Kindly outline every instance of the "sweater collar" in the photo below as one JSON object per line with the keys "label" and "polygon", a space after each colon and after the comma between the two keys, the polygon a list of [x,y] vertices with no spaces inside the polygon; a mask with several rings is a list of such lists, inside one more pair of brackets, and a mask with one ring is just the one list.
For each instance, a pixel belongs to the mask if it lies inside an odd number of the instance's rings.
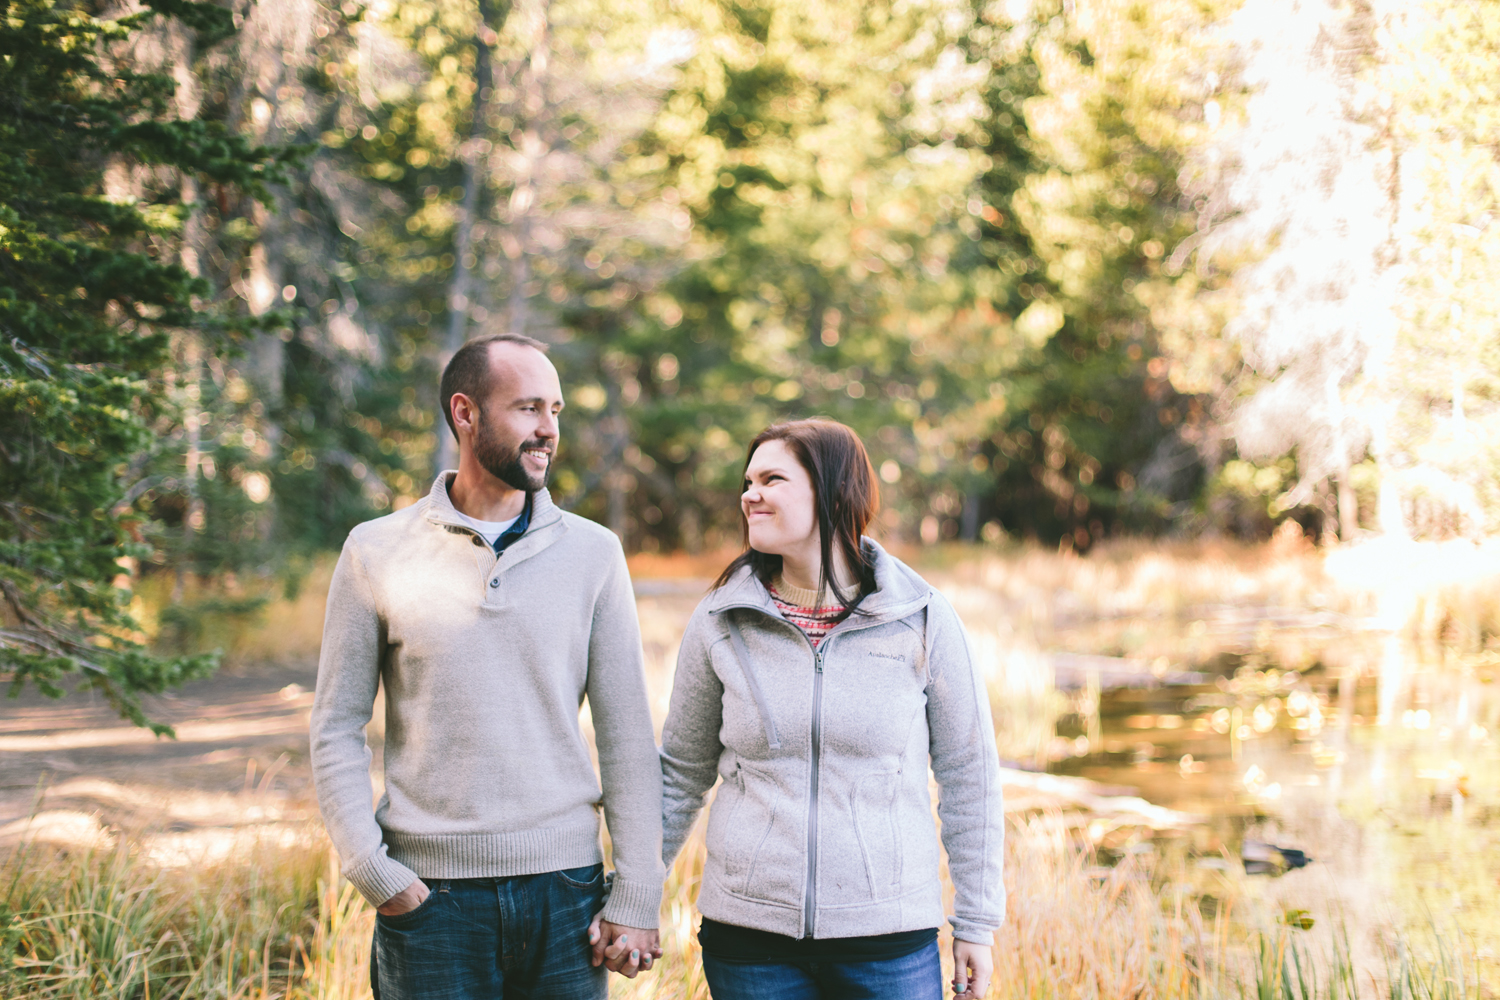
{"label": "sweater collar", "polygon": [[[912,614],[927,604],[933,593],[932,587],[918,574],[886,551],[870,537],[863,537],[861,546],[874,563],[876,589],[863,600],[851,615],[851,620],[857,618],[861,624],[876,624],[900,619]],[[724,586],[710,594],[708,612],[715,614],[733,608],[754,608],[775,617],[781,617],[767,589],[748,567],[742,567]]]}
{"label": "sweater collar", "polygon": [[[446,470],[438,474],[425,500],[426,507],[425,514],[428,521],[439,526],[468,529],[468,527],[459,515],[449,495],[449,485],[456,474],[455,470]],[[529,494],[530,515],[529,524],[524,538],[561,521],[561,512],[551,500],[549,490],[543,488]],[[512,547],[520,545],[518,540]]]}

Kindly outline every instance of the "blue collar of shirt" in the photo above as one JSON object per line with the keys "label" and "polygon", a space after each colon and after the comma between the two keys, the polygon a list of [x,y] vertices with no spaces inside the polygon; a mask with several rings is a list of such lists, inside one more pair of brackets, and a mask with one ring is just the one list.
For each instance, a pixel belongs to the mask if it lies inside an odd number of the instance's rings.
{"label": "blue collar of shirt", "polygon": [[524,534],[528,528],[532,512],[532,493],[528,492],[522,512],[513,524],[498,536],[493,544],[494,551],[498,555],[502,554],[507,548]]}

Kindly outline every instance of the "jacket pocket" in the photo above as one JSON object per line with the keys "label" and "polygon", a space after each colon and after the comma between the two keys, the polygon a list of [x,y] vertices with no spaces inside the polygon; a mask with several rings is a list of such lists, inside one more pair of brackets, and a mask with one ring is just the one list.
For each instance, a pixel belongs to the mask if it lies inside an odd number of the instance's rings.
{"label": "jacket pocket", "polygon": [[728,836],[727,832],[737,828],[745,798],[742,765],[736,762],[733,774],[722,781],[710,808],[706,844],[709,864],[716,864],[721,872],[725,871],[727,862],[726,851]]}
{"label": "jacket pocket", "polygon": [[725,878],[730,888],[743,893],[754,871],[759,854],[775,823],[777,808],[775,801],[769,803],[753,800],[746,788],[746,768],[737,761],[734,775],[735,801],[727,822],[721,830],[719,855]]}
{"label": "jacket pocket", "polygon": [[733,780],[734,800],[723,822],[710,831],[708,847],[710,868],[723,888],[739,896],[792,905],[800,899],[801,853],[793,849],[794,835],[790,828],[790,810],[767,777],[737,762]]}
{"label": "jacket pocket", "polygon": [[899,785],[902,771],[898,770],[866,775],[854,784],[851,793],[850,816],[863,868],[863,887],[867,900],[876,901],[900,895],[904,857],[899,816]]}

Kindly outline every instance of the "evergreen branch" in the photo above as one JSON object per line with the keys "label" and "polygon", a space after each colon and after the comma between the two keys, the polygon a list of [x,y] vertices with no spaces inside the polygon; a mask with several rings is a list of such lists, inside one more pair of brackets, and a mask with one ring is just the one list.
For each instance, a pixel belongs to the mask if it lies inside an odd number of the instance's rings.
{"label": "evergreen branch", "polygon": [[21,624],[30,627],[41,627],[27,607],[13,581],[9,579],[0,578],[0,590],[12,612]]}

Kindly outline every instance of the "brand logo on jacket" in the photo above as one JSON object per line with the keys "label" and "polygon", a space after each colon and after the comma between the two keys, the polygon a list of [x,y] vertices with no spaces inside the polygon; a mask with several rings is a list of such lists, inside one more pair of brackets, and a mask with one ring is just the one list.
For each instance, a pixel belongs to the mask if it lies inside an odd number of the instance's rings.
{"label": "brand logo on jacket", "polygon": [[875,657],[905,663],[905,657],[900,655],[886,652],[871,650],[868,655]]}

